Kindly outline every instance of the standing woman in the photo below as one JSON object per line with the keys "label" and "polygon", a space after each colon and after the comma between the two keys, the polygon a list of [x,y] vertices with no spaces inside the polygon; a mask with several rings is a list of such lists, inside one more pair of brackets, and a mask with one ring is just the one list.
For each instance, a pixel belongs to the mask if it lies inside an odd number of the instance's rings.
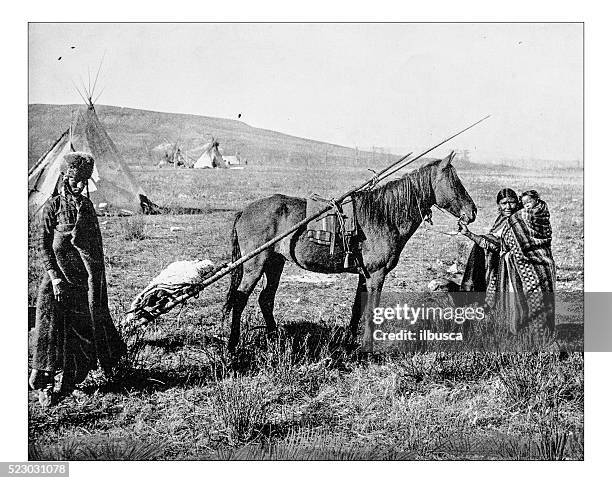
{"label": "standing woman", "polygon": [[555,266],[551,249],[551,233],[542,236],[533,231],[519,211],[521,207],[518,196],[512,189],[506,188],[497,193],[497,202],[499,215],[488,234],[482,235],[473,234],[465,224],[460,223],[459,231],[475,243],[469,258],[462,285],[462,290],[485,292],[485,304],[505,318],[512,333],[516,334],[523,329],[530,327],[540,333],[553,331],[555,326],[555,309],[554,300],[555,278]]}
{"label": "standing woman", "polygon": [[[59,195],[53,197],[44,206],[42,217],[41,253],[45,272],[38,292],[32,370],[29,380],[30,388],[39,390],[39,400],[42,406],[48,406],[72,392],[74,386],[85,379],[89,371],[97,368],[99,363],[106,374],[110,374],[125,351],[125,346],[111,319],[108,303],[101,232],[93,204],[83,193],[93,172],[94,160],[90,154],[82,152],[72,152],[64,156],[63,182]],[[60,388],[55,392],[54,379],[57,372],[62,374]]]}

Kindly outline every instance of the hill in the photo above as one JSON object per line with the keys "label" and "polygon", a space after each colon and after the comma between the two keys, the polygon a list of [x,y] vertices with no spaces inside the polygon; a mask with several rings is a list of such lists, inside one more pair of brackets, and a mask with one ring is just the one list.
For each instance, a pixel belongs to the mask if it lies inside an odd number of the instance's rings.
{"label": "hill", "polygon": [[[353,148],[294,136],[270,130],[252,127],[241,121],[199,115],[168,113],[112,106],[98,105],[96,109],[100,119],[128,163],[141,166],[154,165],[158,160],[150,156],[151,149],[163,143],[174,143],[178,141],[181,148],[194,158],[201,154],[201,148],[213,135],[219,140],[223,154],[232,155],[238,153],[251,164],[270,165],[317,166],[325,162],[337,165],[355,165],[378,170],[399,158],[399,154],[364,151],[357,151]],[[44,153],[67,127],[82,104],[68,105],[30,104],[28,116],[29,128],[28,161],[30,167]],[[484,166],[497,171],[506,169],[515,170],[560,168],[582,170],[581,160],[569,163],[556,160],[524,160],[493,155],[474,161],[461,154],[461,149],[454,148],[459,152],[457,160],[461,161],[463,169],[480,169]],[[436,152],[444,155],[455,147],[448,145],[447,152],[441,151]]]}
{"label": "hill", "polygon": [[[128,163],[145,165],[154,163],[147,154],[150,149],[165,141],[175,143],[178,139],[184,151],[200,147],[213,135],[218,138],[225,154],[232,155],[237,152],[251,163],[261,164],[295,162],[300,163],[315,161],[342,162],[355,161],[356,154],[354,149],[333,144],[301,138],[269,130],[252,127],[240,121],[197,115],[166,113],[113,106],[97,105],[96,110],[100,119]],[[40,157],[69,125],[72,117],[82,105],[63,105],[31,104],[29,108],[29,137],[28,160],[30,166]],[[363,162],[372,159],[373,154],[362,152],[358,154]],[[377,153],[376,160],[382,162],[387,158]]]}

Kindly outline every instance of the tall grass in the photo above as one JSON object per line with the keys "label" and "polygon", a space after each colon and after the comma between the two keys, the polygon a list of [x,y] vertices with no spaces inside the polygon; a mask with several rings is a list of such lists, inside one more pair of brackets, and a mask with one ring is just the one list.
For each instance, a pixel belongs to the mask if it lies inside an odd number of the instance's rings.
{"label": "tall grass", "polygon": [[541,410],[554,409],[558,407],[562,401],[575,401],[582,404],[583,375],[582,370],[582,355],[577,353],[572,354],[568,362],[561,365],[561,355],[553,353],[518,353],[500,355],[496,361],[499,377],[511,403]]}
{"label": "tall grass", "polygon": [[220,451],[218,455],[219,459],[236,460],[282,460],[286,461],[331,460],[347,461],[351,460],[398,459],[398,452],[391,447],[384,448],[374,442],[362,443],[347,440],[347,435],[339,434],[330,434],[320,430],[309,428],[301,428],[292,431],[285,437],[279,440],[266,440],[259,444],[251,444],[235,449]]}
{"label": "tall grass", "polygon": [[262,432],[268,417],[268,409],[270,405],[269,388],[266,388],[261,379],[241,376],[235,377],[233,376],[215,383],[212,404],[218,419],[221,424],[230,445],[236,445],[242,443],[247,443],[257,438]]}
{"label": "tall grass", "polygon": [[163,452],[163,445],[159,441],[155,443],[142,441],[132,438],[115,438],[107,437],[97,438],[93,437],[86,441],[74,438],[69,438],[60,443],[44,445],[36,443],[30,445],[28,449],[28,459],[32,461],[73,461],[77,460],[94,461],[132,461],[155,460],[160,458]]}
{"label": "tall grass", "polygon": [[143,240],[147,237],[146,234],[146,222],[143,215],[134,215],[132,216],[124,217],[120,224],[120,230],[123,238],[128,241],[136,241]]}

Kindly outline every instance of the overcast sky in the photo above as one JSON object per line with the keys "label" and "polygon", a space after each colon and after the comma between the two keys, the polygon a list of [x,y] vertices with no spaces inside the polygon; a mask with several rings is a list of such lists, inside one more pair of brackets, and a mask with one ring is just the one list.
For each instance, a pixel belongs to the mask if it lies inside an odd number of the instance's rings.
{"label": "overcast sky", "polygon": [[242,120],[250,125],[313,139],[362,148],[385,146],[397,153],[423,149],[489,113],[493,117],[456,140],[452,146],[469,148],[475,158],[514,157],[566,160],[582,159],[582,24],[31,24],[29,31],[29,103],[69,104],[81,102],[71,82],[88,84],[88,68],[93,82],[101,58],[105,56],[96,91],[102,94],[97,103],[170,112],[189,113],[236,119],[240,112]]}

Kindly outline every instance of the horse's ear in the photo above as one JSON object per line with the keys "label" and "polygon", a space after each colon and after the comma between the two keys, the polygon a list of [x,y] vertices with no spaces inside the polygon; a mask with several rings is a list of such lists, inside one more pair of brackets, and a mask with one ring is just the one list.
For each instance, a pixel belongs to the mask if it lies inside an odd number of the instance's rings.
{"label": "horse's ear", "polygon": [[455,152],[453,150],[447,157],[441,160],[440,164],[440,168],[443,169],[448,168],[446,167],[450,166],[452,161],[455,156]]}

